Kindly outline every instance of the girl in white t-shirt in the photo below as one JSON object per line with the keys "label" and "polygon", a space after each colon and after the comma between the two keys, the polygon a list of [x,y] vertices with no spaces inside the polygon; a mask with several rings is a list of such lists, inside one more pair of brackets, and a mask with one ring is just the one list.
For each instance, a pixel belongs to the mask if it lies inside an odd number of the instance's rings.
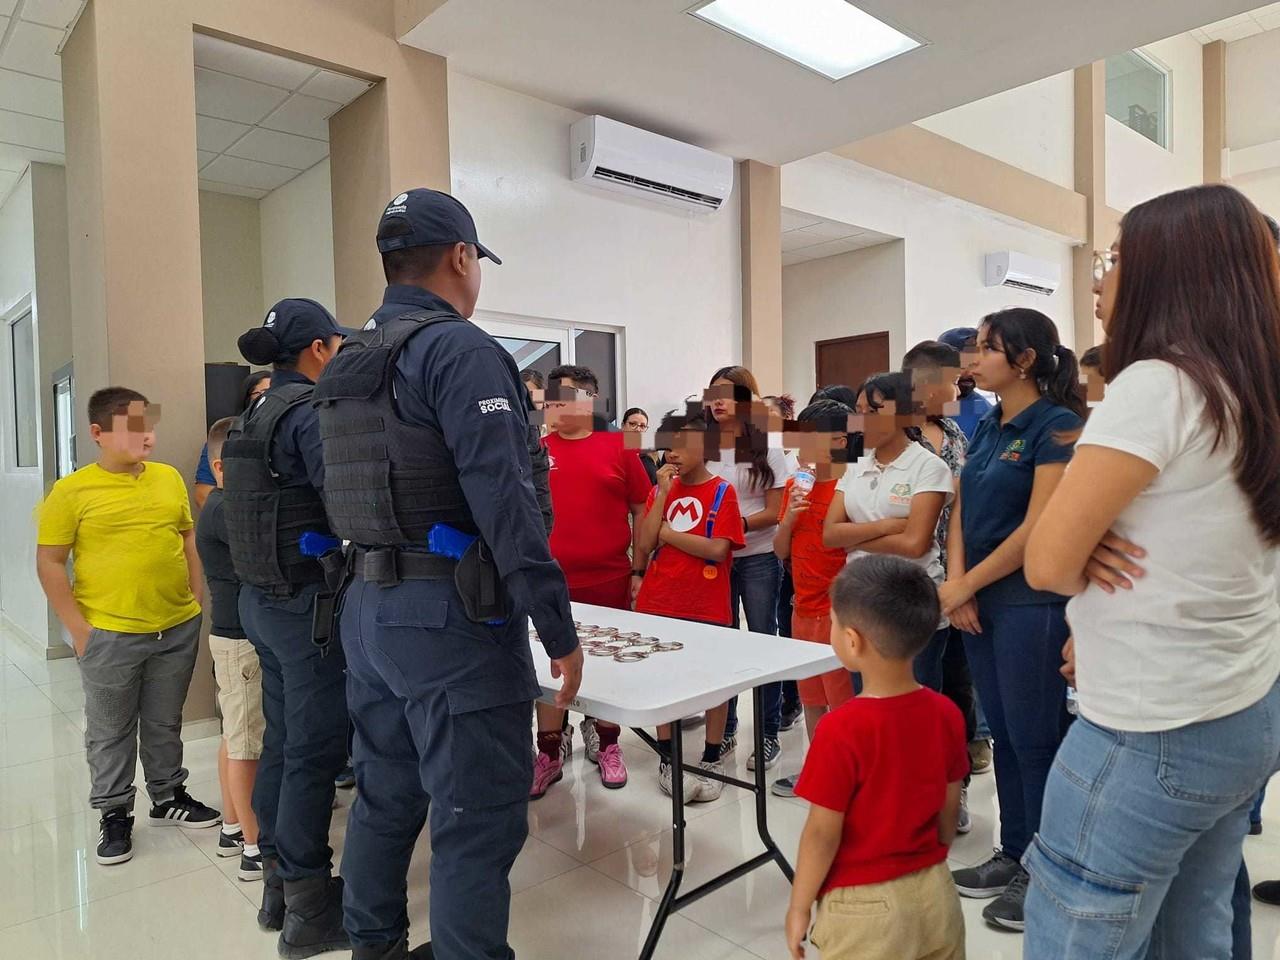
{"label": "girl in white t-shirt", "polygon": [[[779,448],[769,446],[767,406],[759,399],[759,389],[753,374],[743,366],[722,367],[712,375],[704,400],[720,432],[720,460],[707,462],[708,471],[734,486],[743,520],[746,546],[734,552],[731,580],[732,627],[739,627],[739,610],[744,608],[749,631],[772,635],[777,634],[777,606],[783,572],[771,543],[781,510],[782,491],[790,474],[785,453]],[[777,682],[764,685],[764,768],[772,768],[781,757],[780,743],[782,684]],[[729,718],[723,743],[726,754],[736,746],[737,714],[736,697],[729,702]],[[748,769],[755,770],[755,753],[748,759]]]}
{"label": "girl in white t-shirt", "polygon": [[[884,373],[871,377],[857,389],[855,412],[863,434],[864,454],[840,479],[824,522],[823,545],[848,550],[848,560],[875,553],[898,555],[922,566],[938,586],[945,580],[936,533],[940,514],[954,496],[954,478],[945,461],[911,438],[927,417],[923,404],[913,401],[910,373]],[[949,632],[949,622],[944,616],[930,644],[915,658],[916,681],[938,692],[942,686],[942,660]]]}
{"label": "girl in white t-shirt", "polygon": [[[1107,333],[1105,398],[1093,409],[1069,468],[1030,535],[1024,569],[1031,586],[1073,596],[1067,611],[1074,640],[1080,715],[1059,751],[1046,788],[1040,832],[1023,859],[1033,879],[1026,903],[1026,957],[1144,957],[1153,949],[1165,960],[1229,957],[1232,950],[1231,899],[1252,799],[1280,761],[1280,610],[1275,598],[1274,551],[1280,540],[1280,260],[1261,213],[1235,189],[1218,185],[1178,191],[1137,206],[1124,216],[1118,246],[1095,256],[1095,278],[1100,284],[1099,314]],[[1114,572],[1129,567],[1124,542],[1142,547],[1141,574],[1122,582]]]}

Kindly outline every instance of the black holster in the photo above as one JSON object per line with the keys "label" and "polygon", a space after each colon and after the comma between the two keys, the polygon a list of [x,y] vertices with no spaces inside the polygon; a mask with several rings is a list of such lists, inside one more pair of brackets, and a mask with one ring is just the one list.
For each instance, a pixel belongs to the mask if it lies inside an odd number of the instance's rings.
{"label": "black holster", "polygon": [[510,616],[509,599],[491,552],[481,538],[477,538],[458,560],[454,573],[455,584],[468,619],[476,623],[492,624],[505,622]]}

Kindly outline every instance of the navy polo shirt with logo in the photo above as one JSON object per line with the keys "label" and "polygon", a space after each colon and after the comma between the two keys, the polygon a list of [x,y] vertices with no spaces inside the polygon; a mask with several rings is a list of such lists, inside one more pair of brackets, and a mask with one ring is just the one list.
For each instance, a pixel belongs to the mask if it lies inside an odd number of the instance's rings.
{"label": "navy polo shirt with logo", "polygon": [[[1002,407],[998,403],[979,423],[967,451],[961,478],[962,522],[966,569],[974,569],[1023,523],[1029,506],[1036,466],[1069,461],[1074,451],[1074,438],[1062,439],[1062,433],[1074,433],[1084,424],[1081,417],[1043,397],[1002,426]],[[1064,602],[1068,599],[1052,592],[1034,590],[1028,586],[1022,567],[978,592],[979,603],[1030,604]]]}

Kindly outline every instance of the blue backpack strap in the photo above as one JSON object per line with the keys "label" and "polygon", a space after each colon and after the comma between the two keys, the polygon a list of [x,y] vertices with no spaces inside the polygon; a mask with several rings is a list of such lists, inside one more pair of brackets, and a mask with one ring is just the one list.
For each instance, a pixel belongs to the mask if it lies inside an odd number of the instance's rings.
{"label": "blue backpack strap", "polygon": [[706,523],[706,538],[711,540],[713,531],[714,524],[726,493],[729,486],[728,482],[722,480],[715,493]]}

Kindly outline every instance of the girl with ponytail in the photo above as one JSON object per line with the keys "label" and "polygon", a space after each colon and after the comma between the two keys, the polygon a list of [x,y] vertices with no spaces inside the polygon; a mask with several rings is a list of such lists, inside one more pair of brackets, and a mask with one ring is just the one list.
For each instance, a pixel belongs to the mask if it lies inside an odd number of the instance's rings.
{"label": "girl with ponytail", "polygon": [[978,329],[978,357],[967,369],[978,387],[998,394],[1000,402],[979,423],[968,449],[948,536],[948,578],[939,591],[944,613],[961,629],[975,685],[994,738],[995,769],[1001,821],[1000,844],[993,859],[954,873],[960,894],[976,898],[999,897],[982,912],[988,923],[1021,931],[1028,876],[1019,861],[1039,827],[1046,781],[1069,720],[1061,652],[1068,636],[1064,596],[1030,588],[1023,571],[1024,552],[1034,524],[1064,474],[1086,409],[1078,394],[1078,364],[1072,351],[1061,345],[1054,323],[1039,311],[1015,307],[986,316]]}

